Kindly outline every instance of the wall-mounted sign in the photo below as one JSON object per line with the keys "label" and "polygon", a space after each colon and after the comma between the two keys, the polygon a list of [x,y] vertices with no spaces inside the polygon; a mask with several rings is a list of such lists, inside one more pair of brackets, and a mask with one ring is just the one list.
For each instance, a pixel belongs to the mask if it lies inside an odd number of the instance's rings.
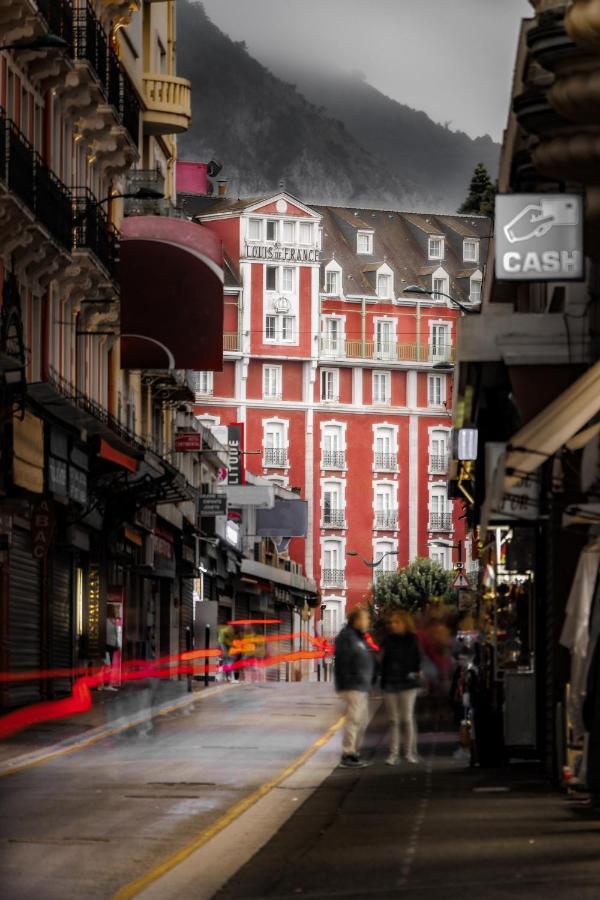
{"label": "wall-mounted sign", "polygon": [[69,497],[80,504],[86,506],[88,495],[87,492],[87,473],[71,465],[69,468]]}
{"label": "wall-mounted sign", "polygon": [[320,251],[316,248],[308,248],[284,246],[278,243],[270,244],[246,243],[244,253],[247,258],[269,261],[306,262],[319,263]]}
{"label": "wall-mounted sign", "polygon": [[228,485],[238,485],[245,484],[245,473],[243,457],[244,443],[244,423],[235,423],[228,426],[228,438],[227,442],[228,462]]}
{"label": "wall-mounted sign", "polygon": [[192,431],[187,432],[180,432],[175,435],[175,452],[190,452],[202,450],[202,436],[200,432]]}
{"label": "wall-mounted sign", "polygon": [[206,494],[199,497],[198,511],[199,515],[207,517],[222,516],[227,514],[227,498],[225,494]]}
{"label": "wall-mounted sign", "polygon": [[32,554],[35,559],[45,562],[47,558],[48,552],[54,529],[55,523],[54,511],[52,502],[46,498],[42,498],[33,508],[31,520],[32,540]]}
{"label": "wall-mounted sign", "polygon": [[583,231],[583,201],[579,194],[504,194],[496,196],[495,207],[495,275],[499,281],[570,281],[584,279]]}

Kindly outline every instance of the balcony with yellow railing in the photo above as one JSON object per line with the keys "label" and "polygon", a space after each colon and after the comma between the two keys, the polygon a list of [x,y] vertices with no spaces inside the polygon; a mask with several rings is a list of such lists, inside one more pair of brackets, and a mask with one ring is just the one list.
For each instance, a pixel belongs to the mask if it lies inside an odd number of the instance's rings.
{"label": "balcony with yellow railing", "polygon": [[376,341],[348,340],[321,338],[321,357],[329,359],[362,359],[387,362],[399,362],[433,364],[444,362],[455,362],[455,349],[452,345],[443,343],[435,343],[407,344],[390,341]]}
{"label": "balcony with yellow railing", "polygon": [[239,335],[236,333],[223,333],[223,350],[231,352],[239,352],[241,348],[241,343]]}
{"label": "balcony with yellow railing", "polygon": [[188,80],[180,77],[155,73],[146,73],[143,78],[145,110],[143,114],[144,129],[147,134],[177,134],[187,131],[191,123],[191,86]]}

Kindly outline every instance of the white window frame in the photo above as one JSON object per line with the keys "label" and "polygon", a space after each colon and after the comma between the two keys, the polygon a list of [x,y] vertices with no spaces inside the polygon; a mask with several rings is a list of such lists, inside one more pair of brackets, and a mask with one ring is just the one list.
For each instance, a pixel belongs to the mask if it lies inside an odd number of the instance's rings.
{"label": "white window frame", "polygon": [[[263,220],[259,218],[254,217],[250,217],[248,221],[247,236],[248,242],[258,242],[262,241],[263,229]],[[252,237],[252,226],[257,224],[258,228],[258,236]]]}
{"label": "white window frame", "polygon": [[[447,471],[447,466],[443,468],[442,472],[436,471],[432,462],[433,457],[445,457],[447,463],[449,458],[451,435],[451,428],[443,425],[436,425],[428,428],[428,446],[429,470],[431,474],[442,474]],[[434,446],[434,442],[440,441],[443,445],[443,452],[440,452],[440,448]]]}
{"label": "white window frame", "polygon": [[[356,240],[357,255],[373,255],[373,232],[365,230],[358,230]],[[366,241],[366,249],[361,249],[361,240]]]}
{"label": "white window frame", "polygon": [[[264,289],[266,293],[274,293],[279,292],[281,280],[281,267],[276,265],[268,264],[264,266]],[[268,272],[275,272],[275,283],[274,287],[268,287]]]}
{"label": "white window frame", "polygon": [[[374,355],[376,359],[384,360],[395,359],[397,350],[397,337],[396,330],[397,322],[395,318],[391,317],[376,317],[373,322]],[[378,333],[381,326],[389,326],[390,338],[381,340]]]}
{"label": "white window frame", "polygon": [[[431,408],[442,408],[446,400],[446,375],[440,374],[428,374],[427,393],[427,405]],[[437,390],[434,390],[433,386],[435,382],[439,382],[439,403],[431,402],[436,399]]]}
{"label": "white window frame", "polygon": [[397,541],[390,538],[379,538],[373,541],[373,562],[381,557],[386,553],[391,554],[386,556],[383,560],[373,571],[375,579],[379,574],[389,573],[397,571],[399,565],[397,552],[398,550],[398,545]]}
{"label": "white window frame", "polygon": [[[376,277],[376,292],[379,299],[386,300],[393,300],[394,296],[394,275],[393,271],[389,265],[384,264],[377,270]],[[387,293],[382,293],[380,287],[380,279],[385,277],[388,281],[389,287]]]}
{"label": "white window frame", "polygon": [[[372,405],[389,405],[391,402],[391,372],[388,370],[380,370],[374,369],[372,372]],[[378,380],[382,380],[387,386],[385,393],[387,395],[382,399],[378,399],[375,385]]]}
{"label": "white window frame", "polygon": [[[339,297],[341,294],[341,273],[339,269],[335,268],[330,268],[325,270],[325,276],[324,293],[330,296]],[[332,289],[328,286],[328,280],[330,276],[334,277],[336,286]]]}
{"label": "white window frame", "polygon": [[[267,313],[265,316],[264,339],[265,343],[278,343],[278,318],[276,314]],[[274,324],[274,335],[269,337],[269,325],[270,323]]]}
{"label": "white window frame", "polygon": [[[282,239],[282,243],[289,245],[292,245],[296,243],[296,231],[297,233],[296,222],[293,220],[284,220],[281,227]],[[286,238],[286,230],[291,230],[291,239]]]}
{"label": "white window frame", "polygon": [[[469,282],[470,286],[469,301],[475,303],[481,303],[483,285],[482,274],[478,270],[471,275]],[[479,285],[479,290],[477,298],[473,296],[473,284],[476,283]]]}
{"label": "white window frame", "polygon": [[[372,449],[374,464],[374,468],[378,471],[397,471],[398,465],[398,426],[393,424],[383,423],[378,423],[372,426],[373,430],[373,436]],[[377,466],[376,461],[377,454],[388,455],[392,457],[395,461],[392,468]],[[389,437],[389,450],[383,451],[378,449],[378,440],[384,437]]]}
{"label": "white window frame", "polygon": [[[281,293],[292,294],[295,292],[296,275],[296,268],[289,266],[284,266],[280,268],[279,279],[279,289]],[[286,287],[286,279],[289,278],[290,287]]]}
{"label": "white window frame", "polygon": [[[304,222],[300,221],[298,228],[298,241],[299,245],[304,246],[312,246],[315,241],[314,235],[315,235],[315,222]],[[310,236],[309,240],[303,240],[302,236],[304,230],[305,232],[307,228],[311,230],[309,232]]]}
{"label": "white window frame", "polygon": [[281,365],[264,364],[262,368],[263,380],[262,378],[263,391],[262,393],[263,399],[278,400],[282,400],[282,374],[283,370]]}
{"label": "white window frame", "polygon": [[197,387],[196,394],[202,396],[212,396],[214,391],[214,373],[211,371],[200,371],[196,373],[197,377]]}
{"label": "white window frame", "polygon": [[449,293],[448,286],[448,278],[437,276],[432,276],[432,285],[431,298],[436,302],[446,302],[447,298],[445,295]]}
{"label": "white window frame", "polygon": [[[345,342],[345,317],[336,315],[326,315],[322,317],[321,326],[321,346],[323,355],[339,357],[344,354]],[[328,333],[332,323],[337,323],[337,336],[334,340]]]}
{"label": "white window frame", "polygon": [[[265,243],[274,244],[279,240],[279,233],[280,229],[279,220],[270,218],[266,220],[264,231],[265,237]],[[275,238],[269,238],[268,235],[269,225],[274,225],[275,233]]]}
{"label": "white window frame", "polygon": [[[276,468],[289,469],[289,420],[277,417],[271,417],[262,420],[262,437],[263,459],[263,467],[265,467],[266,460],[264,452],[266,449],[279,449],[285,451],[285,463],[281,466],[276,466],[270,465],[266,468]],[[270,433],[281,435],[281,441],[277,447],[269,448],[267,442],[267,435]]]}
{"label": "white window frame", "polygon": [[[347,448],[347,440],[346,435],[347,427],[347,423],[334,420],[329,420],[320,423],[321,430],[320,443],[321,463],[323,460],[325,452],[338,452],[344,454],[344,465],[338,468],[342,470],[347,469],[347,462],[346,458]],[[338,438],[338,447],[334,450],[329,450],[326,446],[326,439],[329,434],[337,434]]]}
{"label": "white window frame", "polygon": [[449,544],[443,546],[429,542],[429,557],[433,562],[438,562],[448,571],[453,570],[452,552],[452,548]]}
{"label": "white window frame", "polygon": [[[479,240],[475,238],[464,238],[463,241],[463,261],[475,263],[479,262]],[[467,255],[467,246],[472,246],[474,251],[472,255]]]}
{"label": "white window frame", "polygon": [[[325,569],[331,569],[343,572],[342,573],[343,584],[337,587],[345,587],[345,572],[346,566],[345,549],[346,543],[344,538],[328,537],[321,538],[320,552],[321,556],[320,562],[322,584],[325,585],[323,574]],[[325,565],[325,555],[328,550],[332,550],[335,548],[337,566]]]}
{"label": "white window frame", "polygon": [[[280,343],[287,344],[292,344],[296,342],[296,317],[293,315],[284,315],[280,317]],[[285,328],[291,327],[291,335],[284,337],[283,333],[284,329],[284,322],[285,324]]]}
{"label": "white window frame", "polygon": [[[432,235],[428,237],[428,260],[443,260],[445,255],[445,243],[443,235]],[[432,245],[434,243],[440,242],[440,249],[439,254],[433,252]]]}
{"label": "white window frame", "polygon": [[[322,368],[320,371],[320,398],[322,402],[339,402],[339,369],[335,368]],[[324,383],[330,382],[331,390],[330,390],[324,391]]]}
{"label": "white window frame", "polygon": [[[429,354],[431,362],[443,362],[450,361],[452,348],[452,322],[446,319],[438,319],[429,321]],[[446,340],[440,340],[438,336],[440,329],[446,334]]]}
{"label": "white window frame", "polygon": [[336,596],[327,596],[322,598],[322,603],[325,608],[322,612],[322,636],[333,639],[341,629],[344,623],[346,602],[344,598]]}
{"label": "white window frame", "polygon": [[343,513],[343,520],[345,524],[346,499],[345,494],[346,483],[344,478],[326,477],[321,480],[320,499],[320,503],[321,521],[325,527],[344,527],[344,525],[333,525],[325,522],[325,515],[326,511],[325,496],[328,493],[335,494],[337,499],[335,506],[331,506],[331,509]]}

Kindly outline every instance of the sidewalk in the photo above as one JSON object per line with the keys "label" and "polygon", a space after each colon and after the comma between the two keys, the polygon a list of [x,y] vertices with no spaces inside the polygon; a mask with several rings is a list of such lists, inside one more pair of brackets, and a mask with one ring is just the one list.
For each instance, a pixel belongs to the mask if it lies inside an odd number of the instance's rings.
{"label": "sidewalk", "polygon": [[85,713],[42,723],[30,727],[5,740],[0,741],[0,775],[46,759],[58,753],[84,746],[125,729],[137,729],[142,732],[149,730],[153,718],[175,709],[184,709],[204,695],[229,689],[229,684],[212,684],[206,689],[202,682],[193,681],[193,692],[188,691],[187,681],[153,679],[147,681],[128,684],[116,691],[92,690],[92,707]]}

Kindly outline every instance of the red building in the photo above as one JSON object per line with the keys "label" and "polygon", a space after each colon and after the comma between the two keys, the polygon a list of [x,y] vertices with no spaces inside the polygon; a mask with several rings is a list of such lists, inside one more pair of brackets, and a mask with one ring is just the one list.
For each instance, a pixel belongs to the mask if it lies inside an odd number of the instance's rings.
{"label": "red building", "polygon": [[[373,575],[360,557],[370,562],[386,554],[377,571],[391,570],[418,556],[430,556],[450,568],[456,559],[456,541],[465,538],[461,502],[448,500],[447,486],[452,377],[457,309],[443,294],[449,294],[466,304],[479,302],[489,223],[482,217],[433,215],[307,205],[284,192],[250,199],[184,197],[184,208],[221,236],[229,262],[225,292],[225,361],[222,373],[199,373],[196,413],[205,424],[246,423],[247,468],[282,485],[296,488],[310,505],[308,540],[293,539],[288,552],[319,585],[325,607],[326,630],[336,631],[347,608],[364,598]],[[405,293],[405,287],[419,284],[427,293]]]}

